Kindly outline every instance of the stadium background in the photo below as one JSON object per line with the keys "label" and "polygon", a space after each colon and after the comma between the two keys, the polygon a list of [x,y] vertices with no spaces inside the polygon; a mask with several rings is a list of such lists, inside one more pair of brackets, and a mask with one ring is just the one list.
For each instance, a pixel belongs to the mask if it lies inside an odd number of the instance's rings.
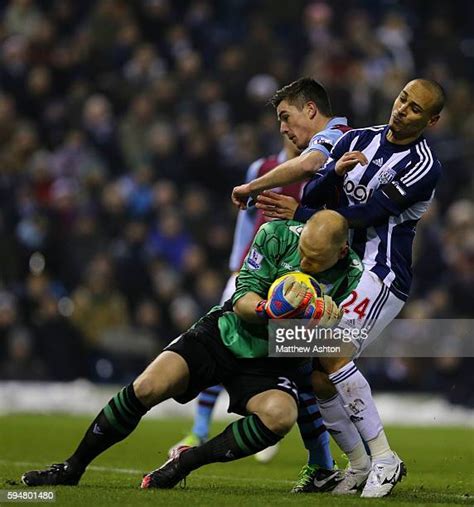
{"label": "stadium background", "polygon": [[[385,123],[396,94],[412,76],[434,78],[445,86],[449,99],[438,127],[428,134],[445,170],[434,203],[418,228],[415,263],[416,282],[404,316],[431,318],[471,318],[474,283],[474,219],[472,161],[474,157],[474,29],[474,1],[412,1],[340,0],[332,2],[261,0],[142,0],[52,1],[13,0],[0,2],[0,380],[63,381],[86,378],[98,383],[127,384],[161,348],[219,300],[226,278],[236,212],[229,199],[232,186],[242,182],[248,165],[257,158],[279,151],[281,143],[274,111],[265,103],[275,89],[303,75],[315,76],[328,87],[336,114],[346,115],[353,127]],[[440,358],[420,360],[385,359],[361,361],[375,391],[418,391],[442,394],[452,403],[474,407],[471,359]]]}

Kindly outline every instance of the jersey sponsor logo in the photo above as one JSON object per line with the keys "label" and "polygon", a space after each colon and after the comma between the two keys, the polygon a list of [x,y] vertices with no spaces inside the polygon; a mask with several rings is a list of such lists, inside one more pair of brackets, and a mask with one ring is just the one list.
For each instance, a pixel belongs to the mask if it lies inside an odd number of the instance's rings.
{"label": "jersey sponsor logo", "polygon": [[396,174],[396,173],[392,168],[388,167],[381,171],[380,172],[377,176],[380,185],[384,185],[392,181]]}
{"label": "jersey sponsor logo", "polygon": [[253,248],[248,255],[247,264],[250,269],[256,270],[260,269],[262,260],[263,260],[263,255],[258,252],[255,248]]}
{"label": "jersey sponsor logo", "polygon": [[355,200],[361,202],[365,202],[369,199],[372,194],[374,190],[372,189],[367,189],[367,187],[363,185],[356,185],[351,179],[347,179],[344,183],[344,188],[345,192],[348,196],[352,196]]}
{"label": "jersey sponsor logo", "polygon": [[290,225],[289,230],[298,236],[300,236],[304,226],[303,225],[300,225],[296,226],[291,226]]}

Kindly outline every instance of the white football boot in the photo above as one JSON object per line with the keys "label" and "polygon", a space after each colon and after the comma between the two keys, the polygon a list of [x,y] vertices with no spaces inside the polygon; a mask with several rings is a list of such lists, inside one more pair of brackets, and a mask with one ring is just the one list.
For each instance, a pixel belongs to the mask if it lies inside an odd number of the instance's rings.
{"label": "white football boot", "polygon": [[335,495],[351,495],[355,494],[363,488],[365,484],[370,473],[371,469],[369,468],[365,470],[356,470],[349,468],[344,471],[344,477],[337,485],[332,491],[331,493]]}
{"label": "white football boot", "polygon": [[407,473],[406,467],[403,461],[399,458],[397,454],[393,453],[391,457],[381,459],[373,462],[366,484],[362,492],[361,497],[366,498],[379,498],[389,495],[397,483],[400,482]]}

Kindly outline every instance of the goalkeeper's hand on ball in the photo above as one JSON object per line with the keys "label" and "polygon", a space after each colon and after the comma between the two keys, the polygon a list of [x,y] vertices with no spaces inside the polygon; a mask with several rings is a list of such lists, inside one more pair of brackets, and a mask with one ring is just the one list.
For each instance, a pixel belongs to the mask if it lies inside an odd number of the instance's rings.
{"label": "goalkeeper's hand on ball", "polygon": [[329,328],[336,326],[343,316],[343,310],[338,307],[331,297],[327,295],[323,295],[323,296],[315,298],[307,307],[302,318],[312,320],[312,325],[316,325]]}
{"label": "goalkeeper's hand on ball", "polygon": [[268,300],[263,300],[259,302],[256,308],[256,313],[264,318],[279,319],[284,319],[301,318],[311,301],[313,297],[312,293],[305,284],[298,282],[293,276],[288,276],[276,286],[271,296]]}

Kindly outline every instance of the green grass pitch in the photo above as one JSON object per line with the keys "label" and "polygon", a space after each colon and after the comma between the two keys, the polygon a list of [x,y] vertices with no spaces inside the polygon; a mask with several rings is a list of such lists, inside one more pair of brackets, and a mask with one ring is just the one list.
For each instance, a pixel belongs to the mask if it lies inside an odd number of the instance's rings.
{"label": "green grass pitch", "polygon": [[[336,498],[329,495],[292,495],[288,493],[292,483],[305,459],[298,432],[294,430],[283,442],[280,453],[269,465],[258,464],[252,457],[231,463],[209,465],[188,476],[186,487],[167,491],[138,490],[142,474],[155,468],[165,461],[167,448],[183,435],[190,423],[185,420],[148,420],[142,422],[133,435],[105,453],[96,460],[82,479],[80,487],[56,487],[57,504],[97,506],[106,505],[225,506],[245,506],[312,505],[335,506],[371,504],[376,505],[474,505],[474,433],[471,429],[451,428],[414,428],[388,427],[387,432],[393,446],[408,465],[408,476],[396,488],[391,496],[382,500],[364,500],[354,497]],[[21,488],[19,479],[23,471],[61,461],[71,453],[89,423],[89,418],[66,416],[15,415],[0,417],[0,490]],[[216,424],[212,430],[217,431],[224,425]],[[337,460],[340,456],[334,447],[334,454]]]}

